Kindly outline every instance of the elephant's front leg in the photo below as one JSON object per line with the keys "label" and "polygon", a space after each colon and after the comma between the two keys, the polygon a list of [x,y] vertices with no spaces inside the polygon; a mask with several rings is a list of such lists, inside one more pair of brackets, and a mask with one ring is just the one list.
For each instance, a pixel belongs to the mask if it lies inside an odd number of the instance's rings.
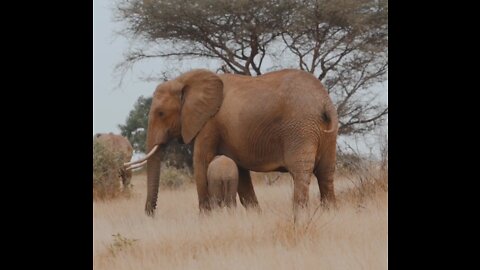
{"label": "elephant's front leg", "polygon": [[239,172],[238,191],[240,201],[242,205],[246,208],[253,208],[255,209],[260,210],[258,202],[253,186],[251,178],[250,173],[248,170],[238,167]]}
{"label": "elephant's front leg", "polygon": [[208,166],[213,159],[216,154],[216,150],[218,142],[218,137],[216,133],[215,129],[211,124],[207,123],[204,127],[199,133],[195,139],[194,148],[193,158],[194,176],[196,184],[200,211],[206,211],[211,210],[209,194],[208,191],[207,174]]}

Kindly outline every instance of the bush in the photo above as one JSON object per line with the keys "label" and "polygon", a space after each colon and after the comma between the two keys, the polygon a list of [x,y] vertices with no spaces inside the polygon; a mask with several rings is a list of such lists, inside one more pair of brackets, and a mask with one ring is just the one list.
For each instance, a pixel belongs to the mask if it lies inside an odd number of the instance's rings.
{"label": "bush", "polygon": [[93,145],[93,199],[110,199],[116,197],[121,194],[121,180],[119,172],[123,165],[123,156],[119,153],[114,153],[106,148],[100,143],[94,140]]}
{"label": "bush", "polygon": [[357,167],[355,174],[351,175],[347,177],[356,187],[350,191],[351,199],[355,200],[357,204],[361,204],[367,199],[373,197],[376,193],[381,192],[386,192],[388,189],[388,170],[382,166],[378,161],[372,161],[370,162],[366,162]]}
{"label": "bush", "polygon": [[167,188],[172,189],[178,189],[184,186],[185,184],[193,182],[193,176],[191,171],[187,168],[178,169],[173,166],[170,166],[162,163],[160,181],[160,185]]}
{"label": "bush", "polygon": [[350,153],[342,151],[339,149],[337,152],[337,172],[341,175],[348,175],[356,172],[359,168],[363,166],[365,162],[364,161],[360,154],[356,153]]}
{"label": "bush", "polygon": [[388,144],[386,139],[379,140],[380,151],[378,156],[368,156],[360,154],[359,152],[350,147],[351,152],[341,151],[341,148],[337,153],[337,173],[352,183],[355,187],[347,192],[348,197],[360,205],[367,199],[380,192],[383,193],[388,191]]}

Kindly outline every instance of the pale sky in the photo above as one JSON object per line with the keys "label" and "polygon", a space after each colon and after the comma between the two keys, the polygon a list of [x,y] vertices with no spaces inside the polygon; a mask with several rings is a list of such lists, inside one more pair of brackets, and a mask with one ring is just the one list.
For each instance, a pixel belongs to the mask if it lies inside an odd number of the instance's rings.
{"label": "pale sky", "polygon": [[[114,76],[114,68],[123,58],[123,53],[126,52],[129,46],[129,41],[122,36],[116,34],[113,32],[120,30],[121,26],[113,21],[112,6],[115,1],[103,0],[94,0],[94,98],[93,127],[94,133],[100,133],[111,132],[119,134],[118,124],[124,124],[129,113],[139,96],[143,95],[147,97],[151,96],[156,86],[160,82],[144,82],[139,77],[143,75],[156,74],[162,70],[169,70],[176,69],[185,71],[194,68],[206,68],[212,70],[219,66],[215,61],[208,61],[204,60],[194,61],[190,60],[186,61],[179,61],[175,60],[167,61],[158,59],[147,62],[142,62],[135,65],[133,69],[124,79],[123,84],[120,88],[116,88],[120,79]],[[384,94],[380,97],[387,102],[388,96],[388,82],[384,82],[380,87],[385,89]]]}
{"label": "pale sky", "polygon": [[[115,2],[106,0],[94,0],[94,107],[94,128],[94,133],[112,132],[117,133],[121,133],[116,125],[125,123],[127,116],[133,105],[140,95],[149,96],[153,93],[156,83],[152,83],[143,82],[138,79],[138,73],[137,69],[132,70],[134,74],[128,74],[124,80],[122,87],[115,89],[120,79],[113,76],[114,66],[121,61],[123,53],[128,49],[128,41],[121,36],[114,34],[115,30],[121,29],[112,19],[111,5]],[[142,65],[143,69],[154,68]]]}
{"label": "pale sky", "polygon": [[155,89],[159,82],[148,82],[142,81],[140,77],[158,74],[163,70],[175,70],[186,71],[196,68],[203,68],[215,70],[215,67],[219,67],[218,60],[196,60],[180,61],[173,59],[169,60],[157,59],[137,63],[131,72],[127,73],[120,88],[117,88],[120,78],[114,74],[114,69],[115,65],[121,62],[124,54],[129,47],[130,43],[127,39],[114,33],[122,28],[120,24],[113,21],[112,5],[114,5],[114,1],[104,0],[94,0],[94,112],[93,127],[94,133],[100,133],[111,132],[119,134],[120,130],[117,124],[124,124],[129,113],[139,96],[150,97]]}

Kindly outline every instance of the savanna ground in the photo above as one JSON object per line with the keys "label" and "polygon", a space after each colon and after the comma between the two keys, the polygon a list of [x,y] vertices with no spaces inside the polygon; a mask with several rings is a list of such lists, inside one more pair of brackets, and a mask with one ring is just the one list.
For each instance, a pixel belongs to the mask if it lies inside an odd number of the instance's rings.
{"label": "savanna ground", "polygon": [[[95,270],[108,269],[243,269],[387,269],[387,193],[387,174],[372,168],[366,175],[338,175],[334,181],[338,204],[336,210],[319,208],[319,190],[315,177],[311,180],[309,208],[301,220],[294,223],[292,208],[293,183],[288,173],[276,178],[277,173],[253,175],[254,186],[262,212],[248,211],[237,201],[238,207],[234,211],[218,210],[204,216],[199,214],[195,185],[191,182],[176,189],[160,188],[156,214],[154,218],[147,217],[143,211],[146,197],[146,177],[144,173],[136,173],[132,180],[133,187],[131,195],[107,201],[94,201],[94,266]],[[268,183],[265,179],[276,179],[275,183]]]}

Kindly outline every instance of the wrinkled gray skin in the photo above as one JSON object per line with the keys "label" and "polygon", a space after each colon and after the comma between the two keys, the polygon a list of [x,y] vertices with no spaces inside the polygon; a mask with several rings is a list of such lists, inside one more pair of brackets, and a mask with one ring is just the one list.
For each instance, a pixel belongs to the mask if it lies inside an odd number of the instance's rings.
{"label": "wrinkled gray skin", "polygon": [[[111,133],[96,133],[94,139],[94,140],[100,143],[108,150],[117,155],[121,155],[123,164],[130,161],[133,155],[133,148],[129,141],[125,137]],[[130,184],[131,180],[132,174],[131,170],[126,170],[122,167],[119,171],[119,175],[121,179],[124,188],[128,188]]]}
{"label": "wrinkled gray skin", "polygon": [[236,207],[236,197],[238,186],[238,170],[237,166],[233,160],[223,155],[215,157],[210,163],[207,170],[207,174],[208,190],[212,207],[220,207],[224,206],[231,207]]}

